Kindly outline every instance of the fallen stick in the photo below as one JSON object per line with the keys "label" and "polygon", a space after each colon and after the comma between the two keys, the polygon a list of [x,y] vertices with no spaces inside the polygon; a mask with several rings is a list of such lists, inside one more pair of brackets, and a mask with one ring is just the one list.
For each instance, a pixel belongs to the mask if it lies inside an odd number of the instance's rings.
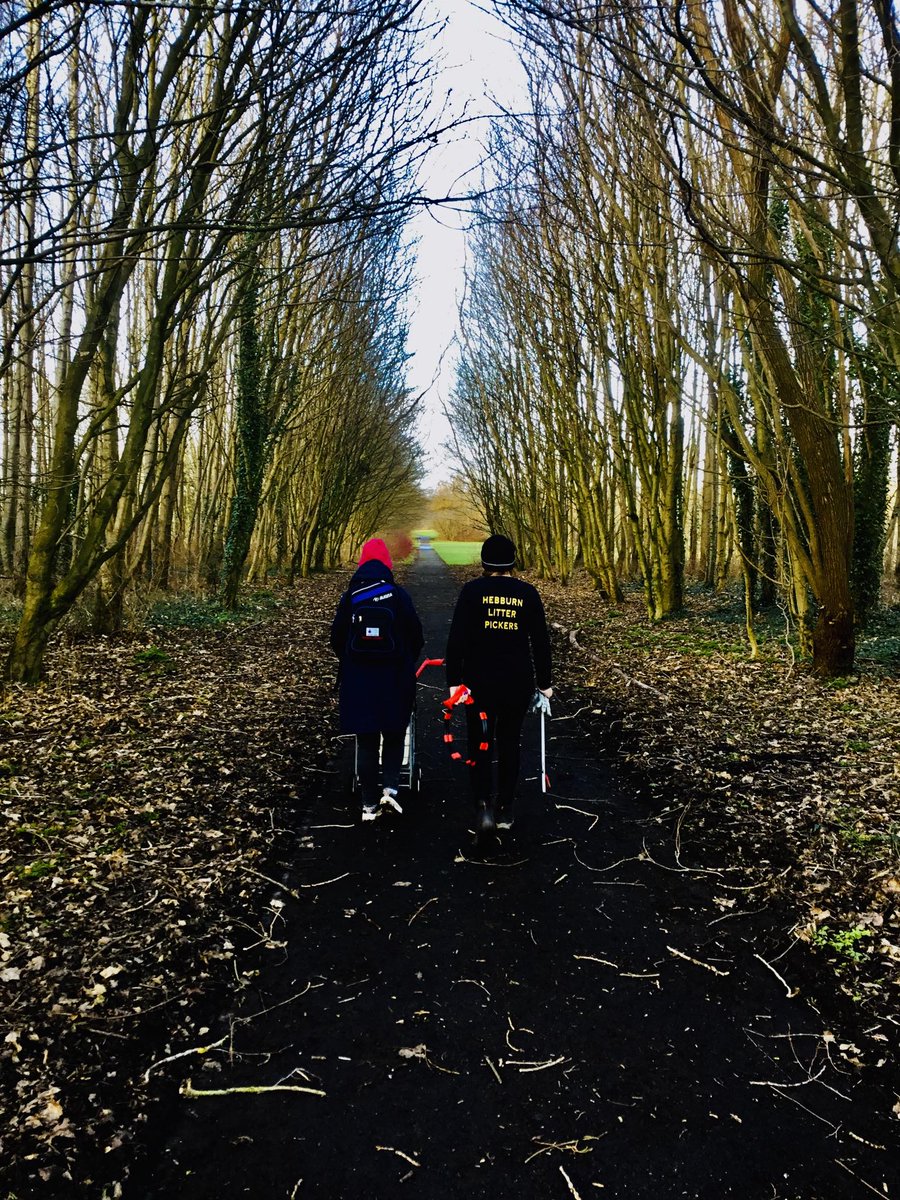
{"label": "fallen stick", "polygon": [[432,897],[421,905],[411,917],[408,922],[408,926],[411,925],[421,912],[430,904],[437,901],[438,897]]}
{"label": "fallen stick", "polygon": [[425,1054],[424,1059],[426,1065],[430,1068],[440,1072],[450,1074],[456,1076],[460,1076],[461,1072],[444,1067],[435,1062]]}
{"label": "fallen stick", "polygon": [[567,1184],[570,1192],[574,1200],[583,1200],[570,1178],[562,1166],[560,1164],[559,1170]]}
{"label": "fallen stick", "polygon": [[667,945],[667,948],[671,954],[693,964],[708,970],[718,976],[728,976],[731,972],[721,970],[713,966],[698,959],[694,958],[675,948]]}
{"label": "fallen stick", "polygon": [[534,1072],[556,1066],[566,1061],[566,1056],[559,1056],[558,1058],[541,1063],[516,1063],[514,1064],[520,1072],[524,1073],[529,1072]]}
{"label": "fallen stick", "polygon": [[568,720],[577,718],[581,713],[590,709],[591,705],[583,705],[574,713],[563,716],[554,718],[556,722]]}
{"label": "fallen stick", "polygon": [[468,978],[461,978],[453,981],[454,984],[459,983],[467,983],[479,987],[490,1000],[491,998],[491,994],[484,984],[480,981]]}
{"label": "fallen stick", "polygon": [[556,803],[556,809],[565,809],[592,818],[592,823],[587,832],[591,832],[599,820],[599,814],[595,813],[591,813],[577,808],[571,805]]}
{"label": "fallen stick", "polygon": [[341,880],[349,876],[351,872],[346,872],[334,878],[314,883],[301,884],[300,887],[308,889],[321,887]]}
{"label": "fallen stick", "polygon": [[298,893],[289,887],[254,869],[243,865],[241,868],[244,872],[255,876],[269,883],[282,891],[286,892],[298,901],[301,899]]}
{"label": "fallen stick", "polygon": [[799,993],[799,988],[792,989],[787,982],[775,969],[770,963],[757,953],[754,953],[754,957],[759,961],[782,983],[786,990],[788,998],[795,998]]}
{"label": "fallen stick", "polygon": [[382,1151],[394,1153],[415,1167],[421,1167],[421,1163],[417,1161],[409,1155],[402,1151],[396,1148],[387,1146],[376,1145],[376,1151]]}
{"label": "fallen stick", "polygon": [[619,969],[618,965],[611,961],[590,955],[581,955],[577,954],[572,956],[577,960],[593,961],[608,966],[617,970]]}
{"label": "fallen stick", "polygon": [[878,1196],[882,1198],[884,1194],[860,1176],[855,1174],[842,1160],[836,1159],[833,1161],[843,1169],[866,1188]]}
{"label": "fallen stick", "polygon": [[203,1055],[220,1046],[227,1041],[230,1035],[227,1035],[217,1041],[209,1045],[190,1048],[155,1061],[147,1068],[142,1078],[142,1082],[146,1084],[149,1080],[150,1071],[164,1064],[192,1054]]}
{"label": "fallen stick", "polygon": [[653,693],[665,702],[669,704],[669,698],[657,689],[649,685],[629,676],[619,668],[612,666],[610,669],[617,674],[628,683]]}
{"label": "fallen stick", "polygon": [[816,1075],[811,1075],[806,1079],[801,1081],[790,1083],[781,1083],[763,1080],[752,1080],[748,1081],[750,1086],[764,1086],[769,1087],[777,1091],[787,1088],[795,1088],[805,1086],[819,1079],[826,1069],[826,1064],[824,1064]]}
{"label": "fallen stick", "polygon": [[189,1078],[181,1086],[179,1090],[182,1095],[189,1099],[238,1094],[263,1094],[273,1092],[298,1092],[325,1097],[326,1093],[322,1090],[296,1085],[285,1085],[281,1084],[271,1085],[240,1086],[222,1089],[194,1089]]}

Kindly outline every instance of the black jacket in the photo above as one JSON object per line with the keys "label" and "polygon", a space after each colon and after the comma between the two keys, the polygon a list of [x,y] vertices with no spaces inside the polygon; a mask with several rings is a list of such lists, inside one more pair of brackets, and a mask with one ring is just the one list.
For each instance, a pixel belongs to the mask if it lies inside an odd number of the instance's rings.
{"label": "black jacket", "polygon": [[544,690],[551,685],[551,648],[544,610],[539,594],[531,584],[513,576],[482,576],[464,585],[454,612],[445,655],[448,688],[465,683],[477,699],[487,703],[499,698],[523,698],[530,695],[536,685]]}

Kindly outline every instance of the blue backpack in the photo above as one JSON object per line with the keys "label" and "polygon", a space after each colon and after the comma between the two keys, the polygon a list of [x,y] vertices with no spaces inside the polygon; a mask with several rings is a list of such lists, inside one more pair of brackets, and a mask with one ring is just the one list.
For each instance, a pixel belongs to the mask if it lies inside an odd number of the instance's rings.
{"label": "blue backpack", "polygon": [[395,627],[396,617],[396,592],[393,584],[382,580],[350,592],[351,615],[348,650],[354,657],[364,661],[397,657],[398,651]]}

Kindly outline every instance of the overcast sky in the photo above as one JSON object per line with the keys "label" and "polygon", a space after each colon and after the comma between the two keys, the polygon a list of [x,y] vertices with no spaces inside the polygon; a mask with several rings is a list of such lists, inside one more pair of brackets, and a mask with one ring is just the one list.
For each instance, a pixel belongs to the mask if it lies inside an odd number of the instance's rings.
{"label": "overcast sky", "polygon": [[[452,465],[442,447],[450,432],[440,409],[453,383],[453,341],[463,282],[466,214],[445,206],[421,213],[412,224],[412,235],[418,239],[418,289],[412,300],[409,348],[414,356],[409,367],[410,385],[418,392],[427,392],[421,430],[427,457],[429,487],[450,476]],[[521,92],[521,69],[501,23],[466,0],[444,0],[435,6],[449,22],[437,45],[445,66],[434,90],[441,97],[451,88],[450,104],[454,114],[485,115],[493,111],[492,96],[508,104]],[[455,194],[478,184],[477,170],[487,133],[487,120],[471,121],[435,152],[422,182],[427,195]]]}

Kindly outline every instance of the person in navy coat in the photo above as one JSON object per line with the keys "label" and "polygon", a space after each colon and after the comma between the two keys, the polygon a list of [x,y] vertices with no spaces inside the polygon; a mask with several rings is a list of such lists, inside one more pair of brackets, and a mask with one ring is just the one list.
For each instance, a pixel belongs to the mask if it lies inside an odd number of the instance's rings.
{"label": "person in navy coat", "polygon": [[363,545],[358,567],[341,599],[331,628],[330,645],[339,659],[339,711],[341,732],[357,735],[357,768],[361,786],[364,821],[374,820],[382,810],[403,811],[397,798],[405,737],[415,698],[415,663],[424,643],[422,627],[409,594],[394,581],[391,556],[384,541],[375,537]]}

